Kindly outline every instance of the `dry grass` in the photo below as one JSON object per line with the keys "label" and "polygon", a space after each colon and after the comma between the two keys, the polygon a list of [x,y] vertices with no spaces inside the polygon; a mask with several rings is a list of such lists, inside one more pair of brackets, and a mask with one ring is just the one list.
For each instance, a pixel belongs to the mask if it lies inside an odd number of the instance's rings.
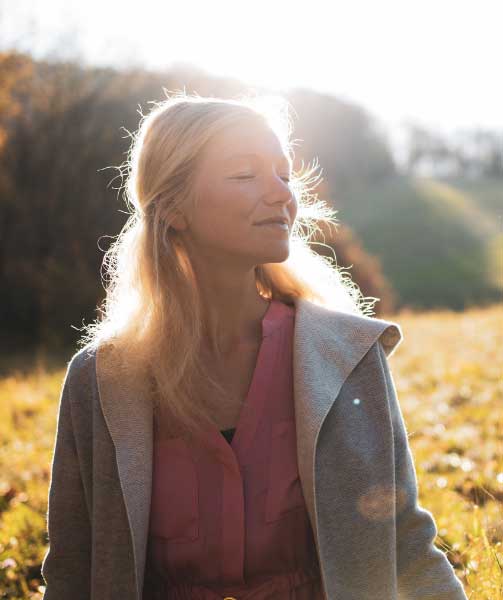
{"label": "dry grass", "polygon": [[473,600],[503,600],[503,304],[483,309],[471,309],[462,313],[443,311],[389,316],[401,325],[404,336],[402,345],[390,360],[408,431],[417,471],[421,504],[434,515],[438,527],[437,546],[446,552],[464,586],[468,597]]}

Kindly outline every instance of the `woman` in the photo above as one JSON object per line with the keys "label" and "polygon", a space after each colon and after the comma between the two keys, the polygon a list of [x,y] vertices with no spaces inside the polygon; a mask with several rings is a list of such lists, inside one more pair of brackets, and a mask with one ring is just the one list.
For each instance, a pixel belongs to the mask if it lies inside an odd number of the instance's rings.
{"label": "woman", "polygon": [[44,600],[75,598],[98,600],[267,599],[388,600],[467,599],[445,555],[432,545],[437,532],[431,513],[418,506],[416,477],[403,420],[387,359],[403,337],[399,325],[366,315],[370,305],[330,261],[312,252],[308,242],[313,220],[333,222],[333,212],[309,195],[310,170],[302,175],[292,173],[289,120],[256,100],[226,100],[177,95],[157,105],[142,121],[131,150],[127,193],[134,213],[105,260],[110,276],[102,319],[88,328],[85,345],[70,361],[61,394],[48,509],[49,548],[41,569],[47,585]]}

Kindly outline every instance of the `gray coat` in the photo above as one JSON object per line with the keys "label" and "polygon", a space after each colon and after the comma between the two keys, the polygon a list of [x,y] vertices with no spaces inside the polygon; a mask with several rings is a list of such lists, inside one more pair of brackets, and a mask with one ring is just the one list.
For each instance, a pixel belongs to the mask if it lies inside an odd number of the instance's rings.
{"label": "gray coat", "polygon": [[[438,531],[431,513],[418,505],[416,475],[406,430],[388,360],[403,336],[399,324],[379,319],[336,312],[302,299],[296,301],[293,360],[295,412],[299,474],[316,543],[327,600],[467,600],[462,585],[444,554],[432,544]],[[151,496],[153,437],[153,413],[151,403],[136,390],[126,374],[100,347],[97,353],[85,347],[76,353],[69,362],[61,394],[48,501],[47,526],[50,545],[41,568],[46,584],[45,600],[142,600]]]}

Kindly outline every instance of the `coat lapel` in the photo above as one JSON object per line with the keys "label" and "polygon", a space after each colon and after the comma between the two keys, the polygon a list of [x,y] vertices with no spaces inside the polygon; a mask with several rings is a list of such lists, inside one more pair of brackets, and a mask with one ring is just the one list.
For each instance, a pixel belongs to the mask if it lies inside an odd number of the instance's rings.
{"label": "coat lapel", "polygon": [[296,302],[296,312],[293,355],[294,396],[297,439],[297,456],[300,479],[316,542],[318,543],[318,530],[316,517],[314,491],[315,466],[315,454],[317,439],[324,420],[337,398],[346,379],[380,336],[387,355],[390,355],[402,337],[400,328],[394,323],[375,318],[334,311],[299,298]]}
{"label": "coat lapel", "polygon": [[109,430],[115,449],[119,477],[133,543],[133,551],[136,573],[135,579],[138,599],[142,599],[143,582],[148,536],[152,478],[153,434],[153,408],[151,403],[135,385],[133,378],[129,377],[119,359],[108,346],[98,347],[96,358],[96,367],[99,395],[103,414]]}
{"label": "coat lapel", "polygon": [[[380,336],[387,354],[391,353],[402,336],[400,328],[393,323],[379,319],[335,311],[315,304],[303,298],[295,299],[296,310],[293,357],[294,395],[299,475],[316,542],[318,535],[314,500],[315,451],[318,434],[325,418],[334,403],[345,380]],[[118,472],[131,532],[136,572],[137,596],[141,599],[147,546],[151,498],[153,442],[153,412],[151,403],[135,385],[113,352],[106,346],[97,348],[96,369],[101,407],[115,448]]]}

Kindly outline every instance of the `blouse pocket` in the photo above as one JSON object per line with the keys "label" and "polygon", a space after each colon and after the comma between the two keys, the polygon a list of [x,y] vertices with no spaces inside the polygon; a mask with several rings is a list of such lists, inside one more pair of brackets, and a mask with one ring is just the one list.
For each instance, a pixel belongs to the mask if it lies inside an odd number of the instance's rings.
{"label": "blouse pocket", "polygon": [[284,517],[292,511],[305,508],[305,501],[298,471],[295,421],[292,419],[281,421],[273,425],[271,441],[271,454],[269,462],[268,490],[266,494],[265,513],[266,522],[274,522]]}
{"label": "blouse pocket", "polygon": [[156,443],[153,470],[151,512],[150,519],[150,533],[171,541],[187,541],[196,540],[199,536],[199,509],[197,469],[189,447],[183,438],[174,438]]}

